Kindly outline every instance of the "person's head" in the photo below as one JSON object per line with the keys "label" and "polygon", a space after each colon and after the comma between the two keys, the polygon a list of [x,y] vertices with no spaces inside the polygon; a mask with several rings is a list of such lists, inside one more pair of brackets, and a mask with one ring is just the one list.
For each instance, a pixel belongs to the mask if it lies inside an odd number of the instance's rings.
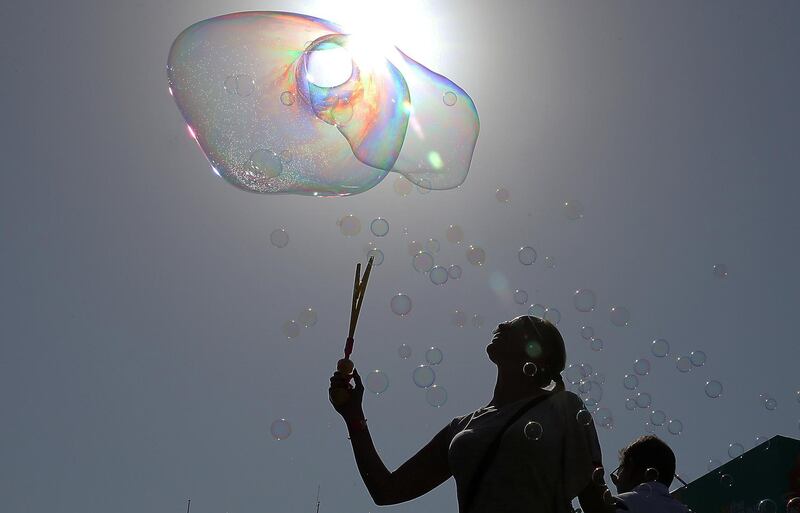
{"label": "person's head", "polygon": [[620,451],[620,464],[617,470],[611,474],[612,482],[616,485],[618,493],[624,493],[630,491],[639,484],[651,481],[658,481],[669,487],[672,482],[676,468],[676,461],[674,453],[667,444],[654,435],[647,435],[638,438]]}
{"label": "person's head", "polygon": [[566,353],[564,341],[557,328],[551,322],[532,316],[521,316],[501,324],[494,330],[492,340],[486,349],[490,360],[503,370],[524,373],[538,386],[546,388],[553,380],[558,388],[564,389],[561,375],[566,363]]}

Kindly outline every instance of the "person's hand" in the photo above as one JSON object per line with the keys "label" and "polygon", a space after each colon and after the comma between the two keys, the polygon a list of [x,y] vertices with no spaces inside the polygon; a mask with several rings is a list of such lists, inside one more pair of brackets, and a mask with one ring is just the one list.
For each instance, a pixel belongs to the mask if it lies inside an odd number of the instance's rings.
{"label": "person's hand", "polygon": [[338,371],[336,371],[330,379],[329,398],[334,408],[343,418],[347,422],[363,418],[362,401],[364,389],[361,378],[356,369],[353,369],[352,379],[354,380],[355,386],[351,385],[350,381],[350,377]]}

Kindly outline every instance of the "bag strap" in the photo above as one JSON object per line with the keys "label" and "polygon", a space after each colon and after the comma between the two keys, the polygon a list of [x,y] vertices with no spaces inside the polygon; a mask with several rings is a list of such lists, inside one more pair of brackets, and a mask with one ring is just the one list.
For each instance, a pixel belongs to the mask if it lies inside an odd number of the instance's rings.
{"label": "bag strap", "polygon": [[499,431],[479,462],[476,472],[471,479],[466,494],[464,502],[464,512],[469,513],[475,499],[478,490],[487,470],[493,461],[497,454],[499,446],[506,431],[529,410],[554,394],[552,393],[544,393],[533,398],[524,404],[505,424]]}

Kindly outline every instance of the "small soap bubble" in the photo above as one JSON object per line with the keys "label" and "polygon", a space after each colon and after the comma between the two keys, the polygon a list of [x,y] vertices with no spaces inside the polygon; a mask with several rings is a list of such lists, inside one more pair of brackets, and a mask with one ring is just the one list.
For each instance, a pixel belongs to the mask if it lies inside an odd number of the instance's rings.
{"label": "small soap bubble", "polygon": [[639,378],[634,374],[625,374],[625,376],[622,380],[622,385],[629,390],[635,390],[639,385]]}
{"label": "small soap bubble", "polygon": [[445,284],[448,280],[449,275],[448,270],[441,266],[437,265],[430,269],[429,277],[431,282],[437,285],[441,285]]}
{"label": "small soap bubble", "polygon": [[603,485],[605,484],[604,477],[604,469],[602,466],[598,466],[593,470],[592,477],[592,481],[596,484]]}
{"label": "small soap bubble", "polygon": [[579,289],[574,294],[573,301],[574,299],[574,305],[577,310],[581,312],[590,312],[594,310],[596,305],[596,297],[594,291],[587,289]]}
{"label": "small soap bubble", "polygon": [[314,309],[310,307],[301,311],[298,317],[299,322],[305,327],[308,328],[316,324],[317,320],[317,313],[313,310]]}
{"label": "small soap bubble", "polygon": [[625,408],[630,411],[632,411],[636,409],[636,405],[634,399],[629,397],[625,399]]}
{"label": "small soap bubble", "polygon": [[281,418],[272,422],[270,429],[272,437],[276,440],[283,440],[289,437],[292,431],[291,424],[285,419]]}
{"label": "small soap bubble", "polygon": [[723,391],[722,384],[718,381],[714,380],[706,381],[705,390],[705,394],[710,398],[717,398],[721,396]]}
{"label": "small soap bubble", "polygon": [[673,435],[678,435],[682,434],[683,428],[683,424],[680,420],[676,419],[671,419],[667,425],[668,432]]}
{"label": "small soap bubble", "polygon": [[773,500],[769,499],[764,499],[759,502],[757,509],[758,513],[777,513],[777,505]]}
{"label": "small soap bubble", "polygon": [[374,370],[367,375],[365,381],[365,388],[374,394],[378,395],[384,392],[388,389],[389,383],[388,376],[383,372],[379,370]]}
{"label": "small soap bubble", "polygon": [[610,490],[606,488],[603,492],[603,496],[602,496],[604,504],[608,505],[609,506],[614,506],[616,503],[615,499],[612,494]]}
{"label": "small soap bubble", "polygon": [[508,203],[510,200],[510,193],[505,187],[501,187],[496,190],[495,196],[497,201],[503,203]]}
{"label": "small soap bubble", "polygon": [[376,248],[371,248],[366,252],[367,259],[373,258],[373,265],[377,266],[381,265],[384,261],[384,253],[380,249]]}
{"label": "small soap bubble", "polygon": [[455,244],[459,244],[463,242],[464,234],[462,228],[458,225],[454,225],[450,224],[446,232],[446,239],[451,243]]}
{"label": "small soap bubble", "polygon": [[620,306],[613,306],[610,310],[610,319],[612,323],[616,326],[620,327],[624,327],[629,325],[630,317],[629,311],[625,308]]}
{"label": "small soap bubble", "polygon": [[293,105],[295,101],[294,94],[290,91],[285,91],[281,93],[280,97],[280,101],[283,105],[288,106],[289,106]]}
{"label": "small soap bubble", "polygon": [[357,235],[361,230],[361,222],[358,218],[351,214],[348,214],[341,218],[337,223],[339,226],[341,233],[346,236],[351,237]]}
{"label": "small soap bubble", "polygon": [[395,193],[403,197],[407,196],[411,193],[412,189],[412,183],[405,178],[401,176],[396,179],[393,184],[393,189]]}
{"label": "small soap bubble", "polygon": [[447,393],[445,388],[439,385],[435,385],[435,384],[426,389],[426,402],[430,405],[434,407],[438,408],[442,406],[446,403],[447,399]]}
{"label": "small soap bubble", "polygon": [[554,325],[560,324],[561,316],[560,311],[555,308],[547,307],[544,314],[544,319],[550,322]]}
{"label": "small soap bubble", "polygon": [[722,474],[720,477],[720,482],[721,486],[728,488],[732,487],[733,485],[733,479],[731,475],[729,474]]}
{"label": "small soap bubble", "polygon": [[457,100],[457,97],[455,93],[451,91],[448,91],[443,94],[443,103],[447,106],[454,106]]}
{"label": "small soap bubble", "polygon": [[272,245],[276,247],[281,248],[285,247],[289,242],[289,236],[285,229],[277,229],[272,231],[270,235],[270,241]]}
{"label": "small soap bubble", "polygon": [[523,304],[527,303],[528,299],[528,293],[524,290],[520,289],[516,289],[514,293],[513,298],[515,303],[519,304]]}
{"label": "small soap bubble", "polygon": [[765,394],[761,394],[761,399],[765,409],[770,411],[774,411],[777,407],[777,400],[771,396]]}
{"label": "small soap bubble", "polygon": [[438,348],[434,346],[428,349],[425,356],[427,362],[431,365],[437,365],[441,363],[443,359],[443,355],[442,351]]}
{"label": "small soap bubble", "polygon": [[534,248],[528,246],[524,246],[519,249],[518,254],[518,258],[521,264],[526,265],[531,265],[535,262],[537,257],[537,253]]}
{"label": "small soap bubble", "polygon": [[526,376],[531,377],[535,376],[538,370],[537,365],[533,362],[526,362],[523,366],[523,374]]}
{"label": "small soap bubble", "polygon": [[544,259],[544,263],[546,268],[553,269],[557,266],[556,265],[554,257],[550,256],[545,256]]}
{"label": "small soap bubble", "polygon": [[486,255],[484,249],[479,246],[470,245],[466,252],[466,256],[469,263],[475,266],[481,266],[485,263]]}
{"label": "small soap bubble", "polygon": [[255,83],[252,77],[246,74],[229,75],[224,81],[223,86],[226,92],[230,94],[245,97],[251,96],[255,89]]}
{"label": "small soap bubble", "polygon": [[727,277],[728,275],[728,270],[726,265],[724,264],[717,264],[713,266],[713,273],[715,277],[722,279]]}
{"label": "small soap bubble", "polygon": [[440,249],[440,244],[438,240],[433,238],[430,238],[426,243],[426,249],[431,253],[438,253]]}
{"label": "small soap bubble", "polygon": [[587,409],[582,409],[577,412],[576,416],[576,420],[579,425],[588,426],[592,423],[593,419],[591,414]]}
{"label": "small soap bubble", "polygon": [[565,373],[568,381],[569,382],[574,385],[584,379],[589,374],[586,370],[584,364],[569,364],[566,369]]}
{"label": "small soap bubble", "polygon": [[448,267],[448,271],[449,279],[457,280],[461,278],[462,272],[462,268],[458,265],[455,264]]}
{"label": "small soap bubble", "polygon": [[253,151],[250,157],[246,171],[249,176],[256,179],[269,179],[274,178],[281,174],[283,170],[283,164],[281,158],[273,151],[268,149],[260,148]]}
{"label": "small soap bubble", "polygon": [[422,244],[417,241],[413,240],[409,242],[407,246],[409,255],[413,257],[414,256],[423,251],[423,247]]}
{"label": "small soap bubble", "polygon": [[389,223],[384,218],[378,217],[372,221],[370,225],[370,229],[373,234],[378,237],[382,237],[386,236],[389,230]]}
{"label": "small soap bubble", "polygon": [[425,251],[421,251],[413,257],[413,266],[416,271],[425,273],[430,271],[434,265],[434,261],[433,256],[429,253]]}
{"label": "small soap bubble", "polygon": [[645,358],[635,360],[633,367],[634,372],[640,376],[644,376],[650,373],[651,366],[650,361]]}
{"label": "small soap bubble", "polygon": [[411,357],[412,351],[411,347],[408,344],[404,343],[398,348],[398,354],[401,359],[407,359]]}
{"label": "small soap bubble", "polygon": [[598,338],[592,338],[590,342],[590,348],[594,351],[600,351],[602,350],[604,345],[602,339]]}
{"label": "small soap bubble", "polygon": [[540,304],[534,304],[529,307],[528,311],[528,315],[536,317],[543,319],[546,311],[546,307]]}
{"label": "small soap bubble", "polygon": [[729,444],[728,451],[728,455],[732,460],[740,456],[744,453],[744,448],[742,444],[736,442]]}
{"label": "small soap bubble", "polygon": [[405,316],[409,314],[412,308],[412,303],[411,299],[406,294],[399,293],[392,297],[390,301],[390,307],[393,313],[400,316]]}
{"label": "small soap bubble", "polygon": [[421,365],[413,370],[412,377],[413,381],[418,387],[423,388],[427,388],[434,384],[435,378],[435,374],[432,368],[426,365]]}
{"label": "small soap bubble", "polygon": [[472,317],[472,326],[475,328],[481,328],[484,324],[484,320],[482,316],[478,314],[474,314]]}
{"label": "small soap bubble", "polygon": [[530,421],[525,425],[524,429],[524,433],[525,437],[529,440],[537,441],[541,438],[543,431],[542,427],[540,423],[535,421]]}
{"label": "small soap bubble", "polygon": [[636,405],[640,408],[650,408],[652,400],[650,394],[646,392],[637,392],[635,399]]}
{"label": "small soap bubble", "polygon": [[653,355],[660,358],[668,355],[670,350],[669,344],[667,340],[660,338],[654,340],[651,344],[651,351]]}
{"label": "small soap bubble", "polygon": [[700,367],[704,366],[707,360],[707,356],[705,352],[699,350],[695,351],[692,351],[689,356],[691,364],[696,367]]}
{"label": "small soap bubble", "polygon": [[652,467],[646,469],[645,474],[645,480],[648,481],[657,481],[659,477],[659,473],[657,469]]}
{"label": "small soap bubble", "polygon": [[288,339],[292,339],[298,337],[300,333],[300,324],[293,320],[287,320],[283,325],[283,331],[285,335]]}
{"label": "small soap bubble", "polygon": [[563,210],[566,217],[571,220],[576,220],[581,218],[584,216],[584,212],[583,207],[581,203],[573,200],[564,202],[563,206]]}
{"label": "small soap bubble", "polygon": [[708,461],[707,468],[708,471],[711,471],[717,468],[723,464],[718,460],[713,458]]}
{"label": "small soap bubble", "polygon": [[600,384],[605,384],[606,379],[604,374],[600,372],[595,372],[590,375],[593,377],[594,381]]}
{"label": "small soap bubble", "polygon": [[680,372],[685,373],[690,371],[692,367],[691,361],[688,357],[684,356],[678,356],[676,359],[676,367]]}
{"label": "small soap bubble", "polygon": [[800,513],[800,497],[794,497],[787,502],[786,513]]}
{"label": "small soap bubble", "polygon": [[662,426],[666,421],[666,414],[661,410],[655,410],[651,411],[650,418],[650,422],[655,426]]}
{"label": "small soap bubble", "polygon": [[590,340],[595,337],[594,336],[594,331],[592,327],[590,326],[582,326],[580,329],[581,336],[586,340]]}
{"label": "small soap bubble", "polygon": [[606,429],[613,429],[614,423],[613,415],[610,409],[606,408],[600,408],[596,411],[599,422],[598,422],[600,426]]}
{"label": "small soap bubble", "polygon": [[467,319],[466,315],[463,311],[459,310],[455,310],[451,316],[451,320],[452,324],[460,328],[462,328],[466,325]]}

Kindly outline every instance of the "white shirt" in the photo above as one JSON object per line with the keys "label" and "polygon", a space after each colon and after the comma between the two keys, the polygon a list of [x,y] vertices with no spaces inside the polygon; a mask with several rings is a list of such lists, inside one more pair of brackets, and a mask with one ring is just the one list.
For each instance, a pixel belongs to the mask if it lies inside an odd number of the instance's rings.
{"label": "white shirt", "polygon": [[[655,481],[646,483],[643,483],[635,487],[632,491],[621,494],[616,498],[618,503],[617,510],[618,513],[686,513],[689,509],[684,505],[669,495],[668,487],[662,483]],[[620,501],[624,506],[620,507]]]}
{"label": "white shirt", "polygon": [[[469,513],[571,513],[571,501],[590,483],[593,469],[601,464],[601,452],[594,424],[585,425],[577,420],[577,413],[585,407],[579,397],[570,392],[559,392],[538,403],[513,424],[504,434],[496,456],[485,473]],[[463,513],[468,486],[487,448],[505,424],[530,398],[526,398],[500,408],[488,407],[453,420],[450,425],[453,435],[447,458],[457,486],[459,509]],[[525,425],[532,421],[539,423],[541,436],[537,439],[525,437]]]}

